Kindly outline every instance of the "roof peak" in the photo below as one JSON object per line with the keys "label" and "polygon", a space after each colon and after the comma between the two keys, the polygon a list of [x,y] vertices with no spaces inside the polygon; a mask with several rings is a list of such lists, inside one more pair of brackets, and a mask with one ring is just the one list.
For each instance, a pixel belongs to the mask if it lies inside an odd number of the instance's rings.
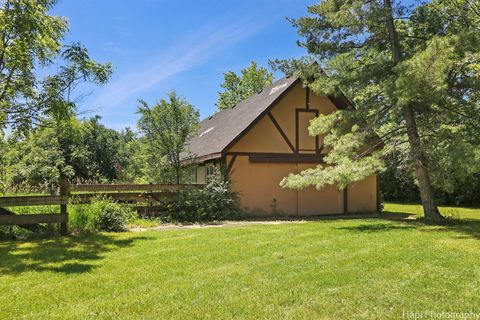
{"label": "roof peak", "polygon": [[[202,122],[206,120],[210,120],[214,117],[229,110],[233,109],[243,104],[254,97],[261,94],[265,92],[267,88],[271,87],[275,88],[275,84],[282,82],[284,82],[292,79],[293,78],[290,76],[286,76],[279,79],[264,87],[260,90],[247,98],[235,104],[234,106],[220,110],[217,111],[203,119]],[[296,80],[299,78],[297,77],[292,77]],[[285,86],[289,84],[285,83]],[[270,92],[271,96],[272,92]]]}
{"label": "roof peak", "polygon": [[231,107],[217,112],[201,121],[198,131],[187,144],[187,151],[185,154],[193,155],[198,158],[205,157],[214,154],[220,154],[246,130],[254,123],[256,119],[262,116],[268,108],[277,102],[287,90],[297,83],[298,77],[283,77],[269,85],[264,87],[262,91],[253,95]]}

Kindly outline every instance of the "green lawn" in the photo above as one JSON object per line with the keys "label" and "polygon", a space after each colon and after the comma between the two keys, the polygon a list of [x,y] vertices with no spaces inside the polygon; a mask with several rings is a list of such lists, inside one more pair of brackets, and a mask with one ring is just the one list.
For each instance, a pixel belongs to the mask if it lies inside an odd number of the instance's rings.
{"label": "green lawn", "polygon": [[[476,220],[480,220],[480,209],[476,208],[469,208],[447,207],[441,207],[440,210],[444,216],[449,217],[456,219],[469,220],[473,219]],[[397,213],[405,213],[412,214],[418,216],[423,216],[423,210],[421,206],[413,204],[392,204],[386,204],[384,211],[388,212]]]}
{"label": "green lawn", "polygon": [[23,242],[0,242],[0,319],[126,319],[227,319],[231,318],[244,319],[401,319],[404,311],[480,312],[480,210],[456,209],[455,214],[465,220],[444,226],[425,225],[411,220],[397,221],[405,213],[417,213],[417,206],[386,205],[387,219],[376,218],[312,221],[302,223],[215,228],[152,231],[141,233],[105,234]]}

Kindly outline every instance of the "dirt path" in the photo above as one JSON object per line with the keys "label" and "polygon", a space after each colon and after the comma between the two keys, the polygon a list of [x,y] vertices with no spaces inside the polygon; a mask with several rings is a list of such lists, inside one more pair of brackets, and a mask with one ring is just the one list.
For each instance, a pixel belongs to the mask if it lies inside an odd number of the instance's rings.
{"label": "dirt path", "polygon": [[272,219],[258,220],[230,221],[225,221],[216,223],[194,224],[163,224],[158,226],[146,228],[138,227],[132,227],[128,231],[137,232],[170,230],[187,229],[214,228],[231,227],[237,227],[259,225],[272,225],[305,223],[309,221],[337,220],[360,219],[381,219],[398,221],[405,220],[411,220],[417,218],[413,215],[405,214],[399,214],[382,213],[378,214],[367,214],[345,215],[318,216],[306,217],[289,217],[282,219],[281,218],[276,220]]}
{"label": "dirt path", "polygon": [[308,220],[292,220],[286,221],[281,220],[277,221],[228,221],[216,223],[198,224],[165,224],[154,227],[147,228],[135,227],[129,229],[129,231],[134,232],[157,231],[168,230],[189,229],[212,228],[233,227],[237,227],[257,225],[269,225],[292,224],[304,223]]}

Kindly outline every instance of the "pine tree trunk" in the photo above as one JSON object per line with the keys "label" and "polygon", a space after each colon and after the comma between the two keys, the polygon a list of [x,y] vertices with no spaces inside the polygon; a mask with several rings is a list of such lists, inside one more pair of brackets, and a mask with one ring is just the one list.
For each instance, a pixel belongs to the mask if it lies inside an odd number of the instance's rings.
{"label": "pine tree trunk", "polygon": [[[413,108],[410,104],[403,108],[403,113],[408,135],[409,143],[411,150],[411,155],[419,187],[420,195],[424,211],[424,215],[426,219],[437,220],[443,218],[440,214],[434,198],[433,191],[422,145],[416,122]],[[395,65],[399,63],[401,59],[401,50],[397,32],[394,22],[393,15],[393,10],[391,0],[384,0],[384,4],[387,12],[386,18],[386,22],[392,48],[392,57]]]}
{"label": "pine tree trunk", "polygon": [[442,218],[435,201],[430,178],[423,150],[414,115],[413,108],[410,106],[406,106],[403,110],[411,152],[411,157],[413,161],[415,171],[418,183],[425,218],[431,220],[437,220]]}

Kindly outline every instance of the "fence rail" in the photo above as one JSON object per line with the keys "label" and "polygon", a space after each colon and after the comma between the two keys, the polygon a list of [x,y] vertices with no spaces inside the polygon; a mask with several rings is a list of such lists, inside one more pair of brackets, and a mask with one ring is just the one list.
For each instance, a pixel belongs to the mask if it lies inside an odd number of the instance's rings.
{"label": "fence rail", "polygon": [[46,196],[18,196],[4,197],[0,197],[0,207],[8,207],[29,206],[57,205],[68,204],[69,200],[68,196],[44,195]]}
{"label": "fence rail", "polygon": [[168,184],[128,184],[106,185],[96,184],[94,185],[81,184],[77,185],[69,185],[69,192],[95,192],[108,191],[112,192],[127,191],[151,191],[149,192],[158,191],[177,191],[182,190],[199,188],[203,185],[195,184],[189,184],[191,185],[183,184],[176,185]]}
{"label": "fence rail", "polygon": [[[195,189],[201,188],[203,185],[195,184],[190,185],[152,184],[132,184],[102,185],[98,184],[92,185],[68,185],[65,180],[60,181],[60,195],[46,195],[18,196],[0,197],[0,225],[16,225],[28,227],[30,225],[35,225],[41,223],[59,223],[62,235],[67,233],[67,225],[68,219],[67,204],[82,204],[89,203],[94,197],[101,196],[105,196],[115,201],[134,203],[147,203],[147,206],[136,206],[138,214],[146,214],[155,215],[163,210],[162,206],[154,206],[151,204],[173,199],[177,196],[180,190]],[[60,214],[32,214],[24,215],[17,214],[5,208],[25,206],[45,206],[48,205],[60,205]]]}
{"label": "fence rail", "polygon": [[19,215],[15,214],[13,215],[0,215],[0,225],[33,225],[41,223],[63,223],[67,221],[67,216],[60,214],[39,214]]}
{"label": "fence rail", "polygon": [[109,193],[99,192],[93,193],[73,194],[71,196],[72,202],[81,204],[85,203],[89,203],[93,198],[100,196],[105,196],[115,201],[139,202],[143,202],[162,201],[171,199],[177,196],[179,194],[176,192],[164,191],[166,192],[127,192]]}

